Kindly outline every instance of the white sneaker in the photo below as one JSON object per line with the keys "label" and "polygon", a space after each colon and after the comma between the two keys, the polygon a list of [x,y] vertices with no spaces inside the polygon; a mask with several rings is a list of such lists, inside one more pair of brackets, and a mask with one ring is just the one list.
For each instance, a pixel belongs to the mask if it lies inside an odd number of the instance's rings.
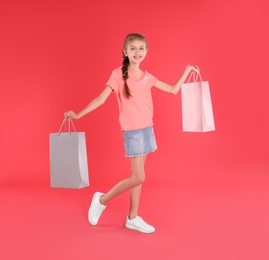
{"label": "white sneaker", "polygon": [[106,207],[106,206],[101,204],[100,201],[100,197],[105,193],[97,192],[96,192],[93,197],[92,200],[88,213],[88,220],[91,225],[95,225],[97,224],[100,217],[102,213]]}
{"label": "white sneaker", "polygon": [[142,218],[138,216],[132,220],[131,221],[127,215],[125,227],[131,229],[139,231],[145,233],[153,233],[155,230],[156,229],[152,226],[146,223]]}

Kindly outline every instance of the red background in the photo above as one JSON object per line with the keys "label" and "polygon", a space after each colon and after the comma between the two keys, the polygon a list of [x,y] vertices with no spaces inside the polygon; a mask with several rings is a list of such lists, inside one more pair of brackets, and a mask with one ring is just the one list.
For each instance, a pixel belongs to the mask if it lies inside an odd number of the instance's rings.
{"label": "red background", "polygon": [[[268,135],[269,126],[267,116],[268,111],[269,5],[266,0],[186,1],[171,0],[163,1],[138,0],[134,1],[112,0],[89,1],[81,0],[30,1],[0,0],[0,81],[1,141],[0,158],[1,246],[0,256],[9,259],[24,257],[31,259],[55,257],[84,259],[88,256],[105,257],[121,252],[125,256],[144,259],[149,256],[162,259],[269,259],[267,248],[269,226],[268,189],[269,180]],[[156,235],[143,237],[120,228],[117,218],[123,222],[128,206],[123,196],[111,203],[111,211],[102,219],[104,227],[94,229],[86,223],[87,208],[92,194],[97,190],[105,191],[120,179],[129,174],[129,161],[124,158],[122,138],[119,125],[116,98],[112,95],[105,104],[93,113],[76,122],[77,130],[86,132],[91,187],[81,190],[61,190],[49,188],[49,133],[57,132],[62,121],[64,112],[69,109],[79,111],[101,92],[112,70],[122,63],[121,50],[125,36],[131,32],[143,33],[149,40],[149,51],[142,67],[163,81],[174,83],[189,63],[199,66],[203,79],[209,81],[217,131],[203,134],[182,132],[180,94],[174,97],[154,89],[153,94],[155,108],[154,121],[159,150],[148,157],[146,167],[147,177],[140,210],[155,224],[157,231]],[[142,241],[137,250],[132,245],[138,241]]]}

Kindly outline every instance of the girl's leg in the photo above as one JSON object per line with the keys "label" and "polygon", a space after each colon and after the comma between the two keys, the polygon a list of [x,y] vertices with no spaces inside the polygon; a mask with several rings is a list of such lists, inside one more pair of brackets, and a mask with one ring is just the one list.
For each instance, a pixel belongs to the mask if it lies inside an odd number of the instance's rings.
{"label": "girl's leg", "polygon": [[[142,218],[138,216],[138,209],[140,196],[142,185],[142,183],[130,189],[130,210],[129,215],[126,219],[125,227],[129,229],[136,230],[145,233],[152,233],[156,230],[155,229],[154,227],[146,223]],[[146,156],[143,156],[136,160],[131,160],[132,168],[132,172],[133,176],[136,176],[142,173],[143,179],[145,178],[144,167]]]}
{"label": "girl's leg", "polygon": [[151,233],[155,231],[154,227],[148,224],[140,217],[138,217],[138,207],[142,184],[144,182],[145,176],[144,167],[146,156],[142,156],[130,159],[132,176],[128,178],[121,181],[117,184],[107,193],[102,196],[97,197],[95,201],[94,198],[88,214],[89,221],[92,225],[96,225],[104,209],[106,204],[112,199],[126,190],[130,189],[130,210],[129,215],[126,219],[125,227],[129,229],[136,230],[145,233]]}
{"label": "girl's leg", "polygon": [[[142,157],[138,157],[130,158],[132,175],[130,177],[123,180],[116,184],[116,185],[100,198],[100,200],[101,204],[105,205],[111,200],[115,197],[129,189],[139,186],[144,182],[145,176],[144,168],[145,156],[140,156]],[[132,191],[133,195],[131,195],[133,202],[131,200],[131,205],[135,205],[130,207],[134,207],[134,210],[131,210],[135,212],[136,205],[138,205],[139,201],[140,191],[141,187],[136,190]]]}
{"label": "girl's leg", "polygon": [[[142,186],[142,184],[139,185],[135,187],[130,189],[130,205],[129,218],[130,220],[138,216],[138,210],[140,197]],[[143,172],[144,171],[144,167],[146,158],[146,155],[142,157],[143,159],[143,166],[142,165],[138,165],[135,163],[133,163],[132,168],[132,173],[136,171],[136,168],[134,167],[139,167],[137,168],[143,167]],[[144,175],[145,177],[145,174]]]}

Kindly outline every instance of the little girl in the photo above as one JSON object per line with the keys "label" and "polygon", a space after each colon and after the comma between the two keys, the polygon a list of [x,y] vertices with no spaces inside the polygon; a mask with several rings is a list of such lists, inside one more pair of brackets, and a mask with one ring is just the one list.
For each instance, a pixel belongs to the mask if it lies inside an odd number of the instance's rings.
{"label": "little girl", "polygon": [[131,165],[131,175],[127,178],[120,181],[106,193],[96,192],[93,197],[88,213],[88,219],[91,225],[96,225],[101,215],[109,201],[125,191],[130,190],[130,207],[125,226],[126,228],[136,230],[145,233],[151,233],[155,231],[154,227],[146,223],[138,214],[138,209],[141,189],[145,178],[145,174],[144,167],[147,154],[157,149],[154,133],[153,124],[153,106],[151,92],[151,87],[153,86],[163,91],[176,95],[179,91],[181,86],[184,82],[191,71],[199,72],[198,68],[194,66],[188,65],[176,83],[172,86],[159,80],[155,77],[146,71],[142,71],[139,66],[146,56],[147,52],[147,39],[142,35],[133,33],[126,36],[122,52],[123,56],[122,66],[113,70],[111,75],[106,84],[106,86],[102,93],[77,114],[71,110],[65,113],[65,117],[78,119],[91,112],[103,104],[112,92],[116,94],[119,110],[119,119],[124,139],[125,156],[129,158]]}

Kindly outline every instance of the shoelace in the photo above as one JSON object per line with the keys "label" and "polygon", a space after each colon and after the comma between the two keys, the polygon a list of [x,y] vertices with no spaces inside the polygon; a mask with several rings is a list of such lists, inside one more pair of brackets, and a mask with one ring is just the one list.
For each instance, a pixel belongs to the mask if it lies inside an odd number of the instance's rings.
{"label": "shoelace", "polygon": [[136,221],[135,222],[140,224],[140,225],[144,227],[148,227],[149,225],[140,217],[136,218]]}

